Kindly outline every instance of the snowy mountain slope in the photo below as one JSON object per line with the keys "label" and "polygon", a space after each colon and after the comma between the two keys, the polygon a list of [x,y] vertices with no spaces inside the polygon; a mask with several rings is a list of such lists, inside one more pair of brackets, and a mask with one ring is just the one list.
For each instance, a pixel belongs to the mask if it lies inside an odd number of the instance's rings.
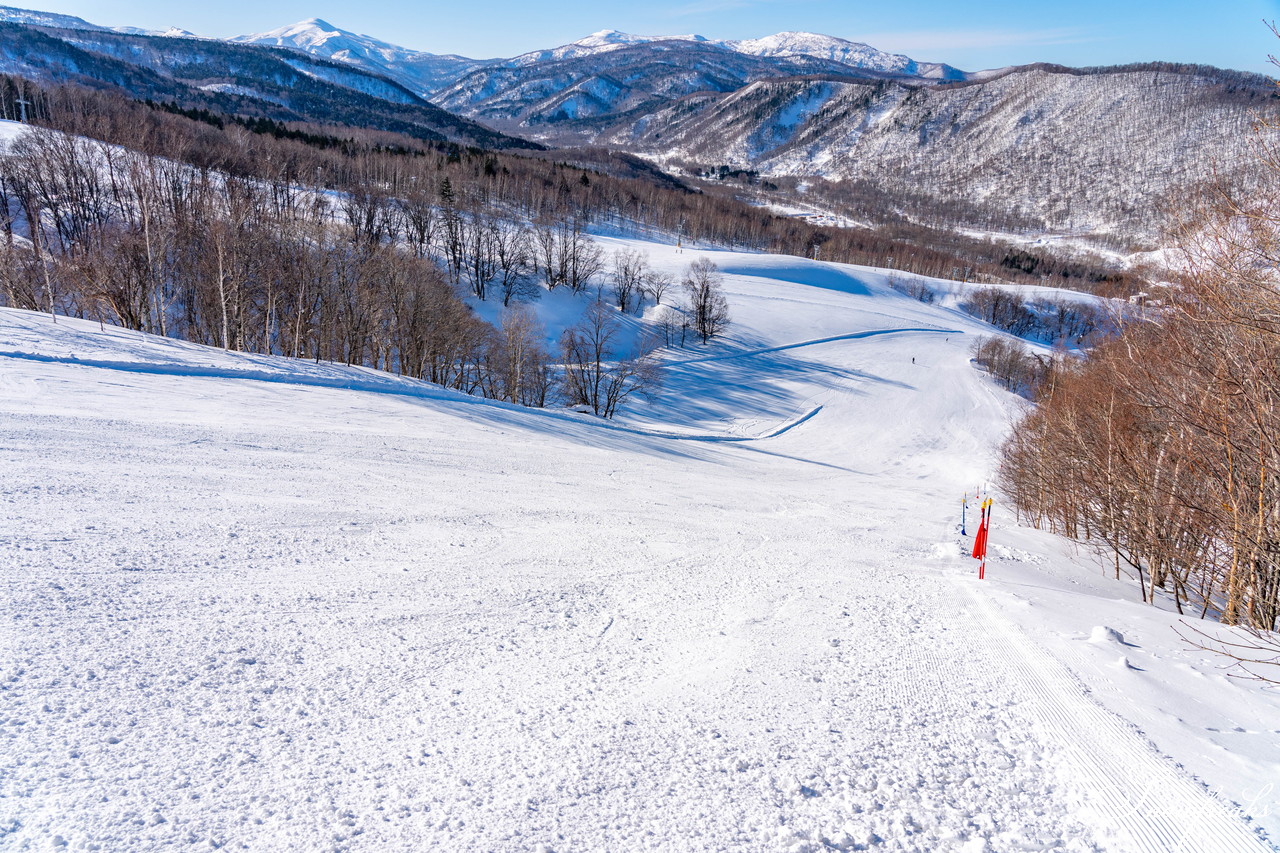
{"label": "snowy mountain slope", "polygon": [[940,63],[921,63],[903,55],[889,54],[867,45],[836,37],[804,32],[785,32],[754,39],[740,40],[717,40],[694,34],[657,36],[638,35],[607,29],[555,48],[529,52],[504,62],[509,65],[519,66],[591,56],[627,47],[663,41],[693,42],[718,47],[732,52],[759,57],[791,57],[804,56],[837,62],[849,67],[936,80],[966,80],[965,72]]}
{"label": "snowy mountain slope", "polygon": [[1270,80],[1211,69],[1147,66],[1086,73],[1053,67],[1024,67],[980,83],[927,87],[818,78],[759,81],[728,94],[699,94],[596,134],[594,141],[660,159],[756,170],[768,176],[813,176],[865,186],[892,199],[903,211],[920,210],[970,221],[977,227],[989,216],[1021,227],[1148,237],[1159,234],[1170,198],[1186,198],[1198,184],[1216,177],[1249,187],[1257,143],[1251,131],[1259,115],[1274,117],[1279,109]]}
{"label": "snowy mountain slope", "polygon": [[95,31],[114,32],[135,35],[149,35],[169,37],[181,37],[196,38],[194,34],[178,27],[171,27],[162,31],[148,30],[125,26],[119,27],[106,27],[91,23],[76,16],[22,9],[13,7],[0,6],[0,22],[65,29],[79,29]]}
{"label": "snowy mountain slope", "polygon": [[559,61],[595,55],[627,47],[662,41],[682,41],[712,44],[718,43],[697,34],[661,36],[648,36],[632,34],[610,29],[606,29],[591,34],[583,38],[559,47],[526,52],[503,62],[504,65],[517,67],[552,61]]}
{"label": "snowy mountain slope", "polygon": [[[974,321],[894,294],[881,271],[717,251],[736,323],[723,344],[674,353],[663,397],[618,424],[489,403],[361,370],[228,353],[26,312],[0,311],[0,422],[7,593],[0,606],[5,726],[0,727],[0,830],[4,844],[135,849],[175,844],[393,849],[971,850],[1269,850],[1228,804],[1278,831],[1270,793],[1257,796],[1276,765],[1277,696],[1229,681],[1175,638],[1170,614],[1144,605],[1051,537],[1016,529],[998,502],[988,579],[979,585],[957,529],[959,497],[991,471],[993,449],[1019,402],[996,391],[966,360]],[[663,245],[606,240],[646,251],[655,266],[675,273],[698,254]],[[701,434],[678,440],[647,432],[657,426]]]}
{"label": "snowy mountain slope", "polygon": [[235,37],[228,40],[235,43],[286,47],[358,67],[393,79],[420,95],[428,95],[447,83],[485,64],[484,60],[476,60],[454,55],[439,55],[408,49],[368,36],[346,31],[318,18],[313,18],[263,33]]}
{"label": "snowy mountain slope", "polygon": [[666,40],[612,45],[610,49],[517,65],[485,66],[434,94],[435,101],[448,109],[532,138],[573,145],[592,140],[603,128],[634,122],[679,104],[683,97],[699,92],[730,93],[754,81],[814,74],[886,76],[876,71],[860,71],[840,63],[801,55],[777,58],[762,58],[736,53],[706,41]]}
{"label": "snowy mountain slope", "polygon": [[968,74],[943,63],[922,63],[901,54],[890,54],[867,45],[832,36],[802,32],[784,32],[756,39],[720,42],[730,49],[750,55],[772,57],[804,55],[836,61],[853,67],[907,75],[926,79],[951,81],[967,79]]}
{"label": "snowy mountain slope", "polygon": [[390,130],[428,139],[452,141],[492,148],[533,147],[527,141],[510,138],[438,107],[394,81],[347,64],[295,52],[203,39],[126,35],[102,30],[44,28],[0,22],[0,71],[44,81],[69,82],[93,88],[123,89],[134,97],[183,104],[235,115],[263,116],[279,121],[306,121]]}

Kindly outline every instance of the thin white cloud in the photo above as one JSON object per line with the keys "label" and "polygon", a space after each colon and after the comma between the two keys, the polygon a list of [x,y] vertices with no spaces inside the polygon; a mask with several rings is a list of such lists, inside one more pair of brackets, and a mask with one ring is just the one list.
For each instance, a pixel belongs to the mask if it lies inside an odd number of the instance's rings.
{"label": "thin white cloud", "polygon": [[1062,28],[1030,31],[996,29],[974,30],[920,30],[859,34],[849,37],[853,40],[866,43],[881,49],[909,52],[996,48],[1001,47],[1081,44],[1103,40],[1096,35],[1077,28]]}

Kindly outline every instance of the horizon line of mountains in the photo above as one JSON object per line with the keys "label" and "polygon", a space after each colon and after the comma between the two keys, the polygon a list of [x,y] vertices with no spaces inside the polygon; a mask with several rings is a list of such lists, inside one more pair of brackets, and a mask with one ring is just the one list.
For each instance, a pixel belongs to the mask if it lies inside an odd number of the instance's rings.
{"label": "horizon line of mountains", "polygon": [[635,155],[668,173],[690,175],[749,173],[788,194],[829,190],[826,200],[868,211],[867,221],[933,220],[979,230],[1035,229],[1094,235],[1108,245],[1149,238],[1165,226],[1168,202],[1215,178],[1249,187],[1253,129],[1261,118],[1280,122],[1275,82],[1263,75],[1204,66],[1160,63],[1081,69],[1039,63],[970,73],[941,63],[924,63],[844,39],[807,33],[786,33],[740,41],[717,41],[698,36],[646,37],[605,30],[559,47],[492,61],[414,51],[346,31],[315,18],[268,32],[222,40],[198,38],[176,28],[160,33],[92,24],[70,16],[0,7],[0,71],[41,81],[126,92],[130,97],[276,121],[367,128],[487,148],[599,148]]}
{"label": "horizon line of mountains", "polygon": [[481,67],[497,65],[519,67],[540,62],[577,58],[641,44],[676,40],[737,54],[762,57],[810,57],[869,73],[927,80],[952,81],[969,79],[974,75],[944,63],[921,62],[904,55],[884,52],[864,43],[816,33],[787,31],[754,39],[732,40],[710,39],[700,35],[641,36],[610,29],[598,31],[576,41],[553,48],[530,51],[515,56],[479,59],[453,54],[439,54],[399,46],[380,39],[340,28],[316,16],[265,32],[224,38],[204,37],[175,26],[162,31],[126,26],[102,26],[75,16],[0,6],[0,21],[42,27],[119,33],[125,35],[194,39],[239,44],[285,47],[383,73],[427,96],[444,80]]}

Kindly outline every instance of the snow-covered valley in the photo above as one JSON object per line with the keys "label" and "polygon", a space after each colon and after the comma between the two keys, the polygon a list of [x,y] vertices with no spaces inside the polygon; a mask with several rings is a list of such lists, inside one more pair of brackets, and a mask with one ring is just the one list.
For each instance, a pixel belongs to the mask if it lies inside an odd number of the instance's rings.
{"label": "snow-covered valley", "polygon": [[[960,526],[961,498],[994,476],[995,449],[1023,402],[999,390],[968,361],[973,336],[992,332],[965,314],[898,295],[879,271],[768,255],[706,251],[723,271],[734,323],[725,341],[667,353],[667,383],[653,404],[635,403],[616,421],[498,404],[364,369],[237,354],[31,312],[0,309],[0,535],[6,592],[0,616],[0,849],[551,850],[1267,851],[1280,833],[1280,696],[1221,673],[1219,661],[1180,639],[1176,615],[1136,602],[1136,591],[1059,538],[1018,527],[997,492],[987,579],[980,582]],[[700,253],[634,241],[602,240],[606,247],[641,248],[655,268],[675,274]]]}

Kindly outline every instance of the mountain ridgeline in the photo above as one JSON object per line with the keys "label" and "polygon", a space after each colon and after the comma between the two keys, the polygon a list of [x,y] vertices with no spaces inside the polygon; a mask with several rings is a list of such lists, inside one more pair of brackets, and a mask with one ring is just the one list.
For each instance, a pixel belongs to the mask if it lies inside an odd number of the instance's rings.
{"label": "mountain ridgeline", "polygon": [[819,76],[757,82],[729,94],[698,94],[646,116],[580,130],[594,143],[652,156],[659,163],[694,169],[715,163],[776,178],[821,179],[832,195],[887,209],[910,211],[910,217],[986,229],[1041,230],[1088,235],[1118,247],[1158,237],[1171,201],[1212,180],[1246,188],[1258,183],[1256,125],[1260,116],[1276,116],[1275,84],[1263,77],[1215,69],[1154,64],[1087,71],[1048,66],[1021,67],[982,81],[922,87],[896,81],[870,82]]}
{"label": "mountain ridgeline", "polygon": [[316,19],[225,41],[102,27],[69,17],[0,8],[0,71],[45,81],[68,82],[196,109],[310,125],[361,127],[486,148],[604,149],[634,155],[694,184],[704,176],[745,175],[744,197],[775,206],[801,201],[876,227],[902,222],[981,232],[1051,232],[1125,251],[1154,247],[1168,227],[1170,199],[1185,200],[1214,180],[1246,188],[1257,182],[1254,127],[1280,109],[1273,82],[1261,75],[1168,63],[1089,69],[1034,65],[974,73],[829,36],[794,32],[742,41],[719,41],[692,35],[645,37],[607,30],[559,47],[494,60],[414,51]]}
{"label": "mountain ridgeline", "polygon": [[39,81],[76,84],[90,89],[120,91],[139,99],[176,102],[191,108],[265,118],[280,122],[307,121],[401,133],[426,140],[446,141],[489,148],[537,148],[536,144],[517,137],[510,137],[440,108],[396,82],[352,66],[292,51],[274,50],[204,39],[132,34],[76,28],[50,28],[0,22],[0,70]]}

